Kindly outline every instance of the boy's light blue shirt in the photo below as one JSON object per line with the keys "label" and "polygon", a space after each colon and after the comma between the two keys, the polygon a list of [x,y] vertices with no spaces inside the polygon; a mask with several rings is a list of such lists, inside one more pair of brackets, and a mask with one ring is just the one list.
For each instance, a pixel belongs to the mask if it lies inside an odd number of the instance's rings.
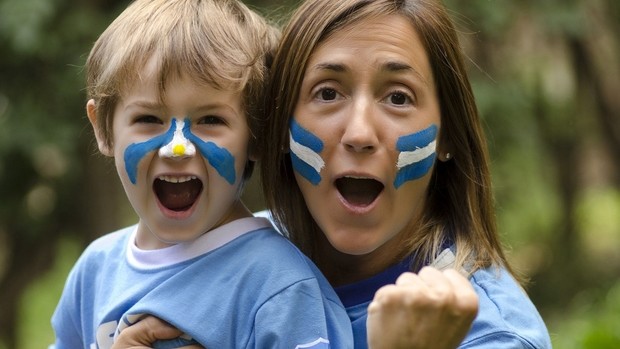
{"label": "boy's light blue shirt", "polygon": [[98,239],[87,248],[70,274],[59,304],[51,320],[57,337],[55,348],[108,348],[112,343],[117,328],[135,321],[139,314],[146,313],[155,315],[177,327],[205,346],[211,348],[352,348],[352,336],[347,314],[334,291],[316,267],[286,239],[273,230],[266,220],[259,218],[247,218],[233,222],[209,232],[193,243],[176,245],[162,250],[142,251],[133,246],[134,225]]}

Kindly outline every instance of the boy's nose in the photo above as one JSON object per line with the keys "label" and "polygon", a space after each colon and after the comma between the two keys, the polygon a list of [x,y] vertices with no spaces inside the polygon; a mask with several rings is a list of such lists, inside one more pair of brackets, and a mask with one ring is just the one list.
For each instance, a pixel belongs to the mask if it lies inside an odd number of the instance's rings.
{"label": "boy's nose", "polygon": [[176,124],[176,128],[172,139],[170,142],[159,149],[159,156],[164,158],[181,159],[194,156],[196,152],[195,146],[183,135],[183,129],[185,125],[185,121],[181,121],[175,120]]}

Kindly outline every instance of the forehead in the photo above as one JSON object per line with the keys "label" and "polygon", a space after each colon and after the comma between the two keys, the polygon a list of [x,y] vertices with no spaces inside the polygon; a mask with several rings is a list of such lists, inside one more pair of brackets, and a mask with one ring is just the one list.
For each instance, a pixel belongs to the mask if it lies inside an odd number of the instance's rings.
{"label": "forehead", "polygon": [[366,67],[393,70],[399,68],[412,68],[403,70],[414,74],[427,85],[432,85],[432,74],[426,51],[416,30],[406,17],[394,14],[370,18],[363,18],[337,29],[317,46],[310,57],[308,65],[309,70],[325,66],[331,62],[336,63],[340,62],[345,64],[356,60]]}

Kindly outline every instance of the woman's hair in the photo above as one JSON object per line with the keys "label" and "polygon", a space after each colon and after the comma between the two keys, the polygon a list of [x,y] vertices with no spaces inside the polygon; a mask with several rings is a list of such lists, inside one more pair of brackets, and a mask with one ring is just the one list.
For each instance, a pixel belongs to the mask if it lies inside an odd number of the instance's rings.
{"label": "woman's hair", "polygon": [[414,269],[433,260],[444,243],[453,242],[457,244],[456,267],[465,267],[470,272],[493,264],[508,267],[501,247],[496,229],[486,143],[469,81],[464,67],[462,54],[454,27],[444,7],[439,1],[425,0],[307,0],[295,13],[285,29],[272,66],[271,81],[267,94],[265,141],[261,170],[266,201],[280,229],[305,253],[316,261],[319,255],[317,244],[322,233],[307,208],[295,178],[288,149],[288,127],[295,108],[309,58],[318,45],[343,28],[362,21],[386,15],[398,15],[406,18],[419,35],[431,65],[441,112],[441,132],[438,142],[448,144],[453,156],[449,162],[436,161],[427,193],[426,203],[417,230],[410,233],[406,248],[409,253],[417,251]]}
{"label": "woman's hair", "polygon": [[[268,67],[279,38],[279,31],[269,24],[259,15],[237,0],[137,0],[127,7],[99,37],[91,51],[86,63],[87,95],[96,101],[98,121],[96,127],[110,149],[113,142],[112,126],[115,107],[124,92],[141,81],[140,72],[150,59],[155,59],[158,69],[158,80],[161,98],[165,90],[167,80],[185,74],[193,78],[199,84],[206,84],[222,90],[241,91],[242,103],[252,135],[251,146],[255,143],[259,120],[262,116],[262,110]],[[251,173],[251,166],[246,171],[246,179]]]}

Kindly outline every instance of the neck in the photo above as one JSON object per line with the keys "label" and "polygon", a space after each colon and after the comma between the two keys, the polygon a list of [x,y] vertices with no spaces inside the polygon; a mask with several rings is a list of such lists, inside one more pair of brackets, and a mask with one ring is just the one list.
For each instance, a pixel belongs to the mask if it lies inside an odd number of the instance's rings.
{"label": "neck", "polygon": [[406,255],[406,251],[399,253],[394,253],[394,250],[389,251],[383,246],[370,253],[362,255],[351,255],[340,252],[334,248],[328,242],[319,247],[322,252],[317,256],[316,261],[317,265],[333,287],[337,287],[357,282],[369,278],[382,272],[391,266],[401,261]]}

